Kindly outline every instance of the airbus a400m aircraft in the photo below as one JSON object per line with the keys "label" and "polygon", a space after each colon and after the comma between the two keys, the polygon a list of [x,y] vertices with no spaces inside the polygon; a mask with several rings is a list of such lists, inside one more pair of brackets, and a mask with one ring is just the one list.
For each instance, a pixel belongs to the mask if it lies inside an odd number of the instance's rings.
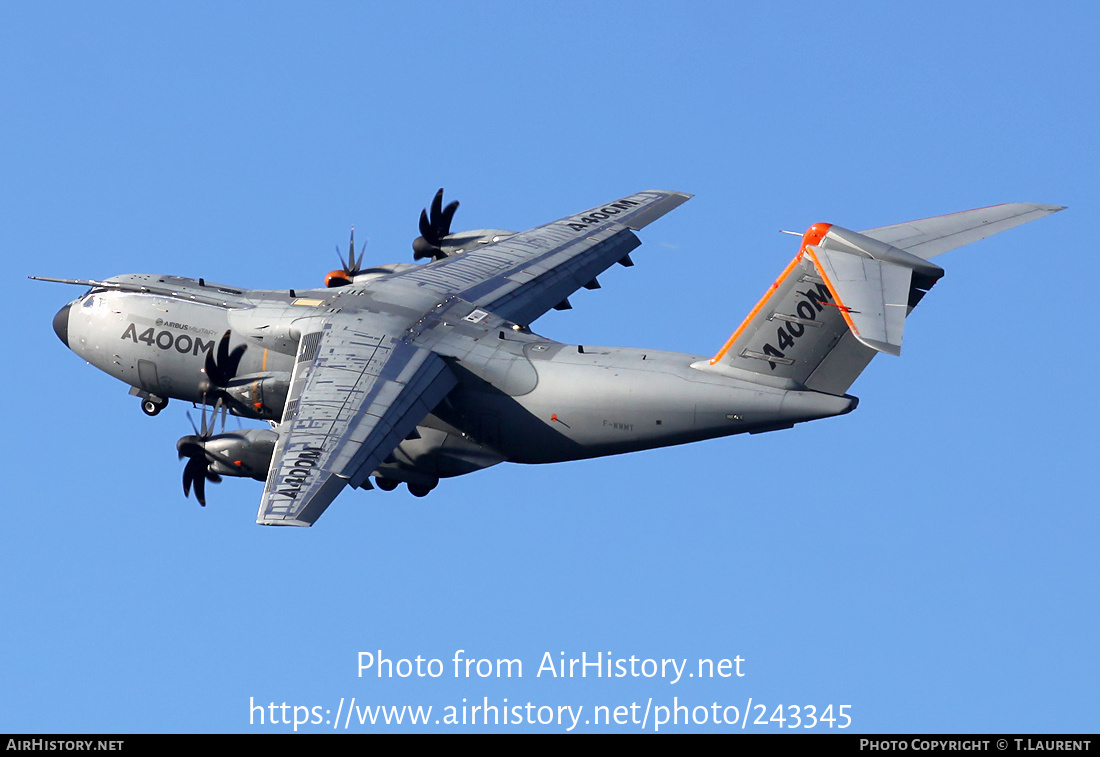
{"label": "airbus a400m aircraft", "polygon": [[[797,254],[725,344],[712,356],[563,344],[533,333],[528,326],[551,308],[566,309],[577,288],[599,289],[597,276],[616,263],[631,267],[630,252],[641,243],[635,233],[691,197],[667,190],[640,192],[525,232],[481,230],[451,234],[450,227],[458,203],[442,206],[442,189],[422,217],[413,253],[425,264],[392,264],[365,268],[352,243],[344,268],[328,274],[325,289],[267,291],[243,289],[168,275],[132,274],[101,280],[43,279],[91,287],[57,313],[52,326],[63,343],[87,361],[131,386],[148,415],[157,415],[170,398],[203,404],[201,428],[177,441],[185,490],[205,505],[205,483],[230,475],[265,481],[257,522],[269,525],[311,526],[344,487],[393,489],[403,482],[414,495],[424,496],[443,478],[469,473],[501,462],[550,463],[622,453],[730,435],[787,429],[796,423],[848,413],[858,404],[846,391],[876,353],[900,354],[905,317],[945,272],[930,257],[1061,209],[1047,204],[1008,204],[858,232],[819,222],[804,232]],[[269,427],[224,433],[224,412],[269,422]],[[222,410],[223,432],[216,434],[206,406]]]}

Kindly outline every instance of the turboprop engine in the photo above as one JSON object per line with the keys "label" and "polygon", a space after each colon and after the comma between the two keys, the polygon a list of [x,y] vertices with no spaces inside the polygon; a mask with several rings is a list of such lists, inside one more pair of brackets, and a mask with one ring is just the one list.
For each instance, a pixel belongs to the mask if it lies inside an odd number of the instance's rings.
{"label": "turboprop engine", "polygon": [[236,377],[223,386],[219,387],[220,396],[235,414],[264,420],[279,421],[282,417],[290,384],[291,374],[286,372],[267,372]]}
{"label": "turboprop engine", "polygon": [[332,288],[344,286],[355,283],[362,283],[394,273],[418,267],[414,264],[387,264],[366,268],[362,267],[364,260],[366,243],[362,246],[357,257],[354,245],[354,226],[350,236],[348,258],[346,262],[341,254],[338,246],[336,251],[342,265],[341,269],[330,271],[323,280],[327,288]]}
{"label": "turboprop engine", "polygon": [[183,472],[183,485],[185,496],[189,495],[193,484],[196,498],[201,505],[205,506],[205,482],[219,483],[222,476],[247,477],[262,481],[266,478],[277,437],[274,431],[267,429],[251,429],[213,435],[213,417],[208,424],[204,410],[201,427],[195,434],[182,437],[177,443],[179,459],[189,458]]}
{"label": "turboprop engine", "polygon": [[450,233],[450,226],[459,204],[456,200],[442,208],[443,191],[441,187],[436,194],[430,206],[430,215],[427,209],[422,211],[419,222],[420,236],[413,241],[414,260],[427,258],[433,261],[470,251],[481,246],[497,242],[516,233],[497,229],[481,229],[454,233]]}
{"label": "turboprop engine", "polygon": [[[443,188],[437,191],[429,209],[423,209],[419,221],[420,236],[413,241],[414,259],[429,263],[497,242],[511,236],[516,232],[498,229],[481,229],[451,233],[450,226],[459,204],[456,200],[443,207]],[[371,280],[418,267],[414,264],[393,263],[364,268],[365,242],[357,254],[354,244],[354,228],[352,228],[346,262],[338,247],[336,251],[342,268],[328,272],[324,281],[326,287],[331,288],[364,283]]]}

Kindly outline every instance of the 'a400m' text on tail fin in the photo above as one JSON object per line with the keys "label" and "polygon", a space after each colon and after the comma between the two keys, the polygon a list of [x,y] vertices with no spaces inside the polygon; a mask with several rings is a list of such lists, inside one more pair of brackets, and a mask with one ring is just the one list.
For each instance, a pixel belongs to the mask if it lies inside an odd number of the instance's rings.
{"label": "'a400m' text on tail fin", "polygon": [[944,272],[927,258],[1064,209],[1060,206],[1014,202],[858,232],[825,223],[809,227],[796,256],[714,358],[692,367],[737,375],[753,381],[768,376],[767,383],[843,395],[877,352],[900,355],[905,318]]}
{"label": "'a400m' text on tail fin", "polygon": [[711,369],[741,371],[771,376],[816,391],[842,395],[877,352],[900,353],[905,316],[943,273],[940,267],[885,243],[831,224],[815,224],[804,233],[798,253],[710,363]]}

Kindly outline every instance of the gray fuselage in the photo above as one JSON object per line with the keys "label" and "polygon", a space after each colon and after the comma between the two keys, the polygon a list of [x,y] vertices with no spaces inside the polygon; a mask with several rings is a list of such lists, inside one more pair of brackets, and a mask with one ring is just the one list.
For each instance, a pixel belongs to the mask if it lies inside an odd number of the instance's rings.
{"label": "gray fuselage", "polygon": [[[702,356],[641,349],[567,345],[543,338],[518,325],[489,322],[477,324],[442,322],[455,349],[443,343],[435,349],[446,357],[460,382],[422,423],[419,438],[405,441],[389,465],[407,469],[399,478],[416,478],[418,466],[430,478],[464,473],[503,460],[526,463],[547,463],[610,455],[740,433],[786,428],[795,423],[849,412],[855,405],[855,398],[767,385],[700,368],[707,360]],[[148,281],[149,292],[95,289],[61,309],[54,327],[67,346],[91,364],[130,385],[139,395],[196,402],[208,401],[207,356],[227,332],[229,348],[246,345],[235,374],[259,381],[292,374],[301,322],[336,308],[374,310],[373,281],[353,289],[280,291],[241,290],[200,281],[165,276],[133,275],[110,279],[132,286]],[[441,462],[437,453],[445,448],[451,453]],[[270,417],[281,418],[281,406]]]}

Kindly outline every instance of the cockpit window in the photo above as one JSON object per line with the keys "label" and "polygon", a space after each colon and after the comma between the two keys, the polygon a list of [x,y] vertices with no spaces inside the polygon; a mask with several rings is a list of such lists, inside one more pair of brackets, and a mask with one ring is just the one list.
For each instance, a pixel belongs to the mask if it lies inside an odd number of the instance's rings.
{"label": "cockpit window", "polygon": [[93,291],[85,295],[81,300],[80,304],[84,311],[90,315],[104,315],[107,311],[107,299],[101,295]]}

